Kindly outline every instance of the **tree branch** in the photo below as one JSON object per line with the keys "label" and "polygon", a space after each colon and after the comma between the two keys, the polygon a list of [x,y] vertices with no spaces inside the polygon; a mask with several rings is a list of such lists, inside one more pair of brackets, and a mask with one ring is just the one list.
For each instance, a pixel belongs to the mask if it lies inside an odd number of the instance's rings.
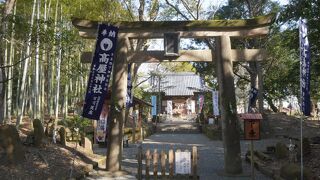
{"label": "tree branch", "polygon": [[172,4],[167,0],[166,1],[166,3],[171,7],[174,9],[175,9],[176,12],[182,16],[185,20],[189,20],[189,18],[182,13],[179,9],[180,8],[178,8]]}
{"label": "tree branch", "polygon": [[139,21],[144,21],[144,16],[145,4],[145,0],[139,0],[140,4],[138,11],[139,15]]}
{"label": "tree branch", "polygon": [[131,9],[128,3],[127,4],[127,0],[125,0],[123,1],[127,9],[132,20],[134,21],[135,18],[134,17]]}
{"label": "tree branch", "polygon": [[241,64],[240,62],[239,65],[246,69],[249,73],[250,74],[254,73],[253,72],[251,68],[249,66]]}
{"label": "tree branch", "polygon": [[235,75],[241,79],[242,79],[248,82],[251,82],[249,79],[244,77],[240,75],[236,72],[234,72]]}
{"label": "tree branch", "polygon": [[[32,57],[33,53],[30,53],[30,54],[23,58],[13,64],[8,65],[4,65],[0,66],[0,69],[3,69],[13,67],[24,61],[29,58]],[[43,53],[39,53],[39,55],[43,55]]]}
{"label": "tree branch", "polygon": [[139,86],[150,79],[151,77],[150,75],[149,77],[140,82],[133,87],[135,88]]}
{"label": "tree branch", "polygon": [[197,20],[197,18],[193,15],[192,11],[188,5],[185,1],[186,0],[181,0],[182,3],[185,8],[192,17],[193,19]]}
{"label": "tree branch", "polygon": [[13,80],[13,77],[12,77],[8,79],[3,80],[5,81],[0,81],[0,84],[10,82],[8,81]]}
{"label": "tree branch", "polygon": [[199,17],[200,5],[200,1],[202,0],[198,0],[197,2],[197,6],[195,7],[197,7],[196,18],[198,21]]}

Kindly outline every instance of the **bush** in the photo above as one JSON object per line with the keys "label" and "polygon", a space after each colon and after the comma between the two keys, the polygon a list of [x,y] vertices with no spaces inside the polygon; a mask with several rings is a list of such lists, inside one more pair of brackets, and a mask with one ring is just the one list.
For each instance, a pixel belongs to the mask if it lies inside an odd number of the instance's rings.
{"label": "bush", "polygon": [[219,126],[211,125],[203,125],[202,127],[202,131],[209,139],[214,140],[222,140],[222,132],[221,128],[217,127]]}
{"label": "bush", "polygon": [[[299,165],[290,163],[291,164],[284,164],[280,169],[280,176],[285,179],[287,180],[300,179],[301,179],[301,170]],[[309,180],[310,178],[311,180],[311,171],[309,169],[305,168],[303,170],[303,179]]]}
{"label": "bush", "polygon": [[79,133],[80,136],[80,134],[84,134],[86,133],[85,131],[86,127],[91,126],[92,126],[92,121],[86,118],[82,118],[82,117],[76,115],[76,116],[71,117],[58,122],[58,124],[66,127],[70,130],[72,135]]}
{"label": "bush", "polygon": [[277,159],[283,159],[288,157],[289,153],[289,151],[286,145],[282,143],[278,142],[276,145],[275,150],[275,155]]}

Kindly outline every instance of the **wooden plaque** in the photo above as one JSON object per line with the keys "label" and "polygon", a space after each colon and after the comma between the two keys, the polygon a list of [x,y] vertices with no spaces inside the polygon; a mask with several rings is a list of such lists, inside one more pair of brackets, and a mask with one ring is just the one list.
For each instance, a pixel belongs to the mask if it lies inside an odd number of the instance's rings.
{"label": "wooden plaque", "polygon": [[244,131],[245,137],[244,135],[245,140],[260,140],[260,119],[248,119],[246,120],[245,118],[244,123]]}

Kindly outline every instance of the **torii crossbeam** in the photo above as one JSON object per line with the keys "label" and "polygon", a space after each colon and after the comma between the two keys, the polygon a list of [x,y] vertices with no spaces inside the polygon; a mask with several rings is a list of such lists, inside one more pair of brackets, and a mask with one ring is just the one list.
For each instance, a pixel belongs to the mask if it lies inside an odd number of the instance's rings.
{"label": "torii crossbeam", "polygon": [[[242,172],[239,131],[239,122],[237,118],[237,112],[234,83],[233,64],[234,61],[260,61],[266,58],[266,52],[262,49],[245,49],[241,50],[235,49],[231,49],[230,37],[247,37],[264,36],[269,33],[269,27],[273,22],[275,17],[273,13],[269,15],[262,16],[251,19],[239,20],[219,20],[197,21],[156,21],[150,22],[146,21],[142,22],[107,22],[119,27],[117,50],[116,58],[114,62],[112,92],[116,92],[112,94],[111,119],[109,126],[108,149],[106,167],[108,171],[116,171],[120,170],[121,152],[122,127],[125,116],[125,106],[127,78],[127,62],[140,62],[185,61],[192,61],[203,62],[214,61],[217,65],[221,114],[224,151],[225,173],[236,174]],[[145,39],[164,38],[164,33],[178,33],[181,38],[215,38],[216,44],[215,50],[189,50],[181,51],[177,57],[169,57],[164,55],[164,51],[130,51],[130,39]],[[73,25],[79,30],[79,35],[84,38],[95,39],[99,22],[79,19],[76,18],[72,20]],[[84,52],[81,58],[83,62],[90,62],[92,56],[90,52]]]}

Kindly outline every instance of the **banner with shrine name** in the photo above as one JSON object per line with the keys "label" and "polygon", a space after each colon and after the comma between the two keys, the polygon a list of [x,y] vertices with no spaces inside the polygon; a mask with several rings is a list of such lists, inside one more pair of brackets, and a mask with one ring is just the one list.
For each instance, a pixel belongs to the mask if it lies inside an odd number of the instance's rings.
{"label": "banner with shrine name", "polygon": [[311,61],[310,56],[310,50],[309,43],[307,35],[307,24],[306,19],[301,19],[300,17],[299,24],[299,29],[300,49],[300,83],[301,103],[301,109],[302,113],[306,116],[310,116],[311,111],[310,92],[310,65]]}
{"label": "banner with shrine name", "polygon": [[99,120],[99,119],[104,102],[105,97],[106,98],[108,87],[111,74],[116,47],[117,40],[118,28],[114,26],[110,25],[103,24],[99,24],[98,30],[98,34],[96,42],[95,50],[91,66],[90,75],[88,81],[87,91],[86,93],[82,116],[90,119]]}

